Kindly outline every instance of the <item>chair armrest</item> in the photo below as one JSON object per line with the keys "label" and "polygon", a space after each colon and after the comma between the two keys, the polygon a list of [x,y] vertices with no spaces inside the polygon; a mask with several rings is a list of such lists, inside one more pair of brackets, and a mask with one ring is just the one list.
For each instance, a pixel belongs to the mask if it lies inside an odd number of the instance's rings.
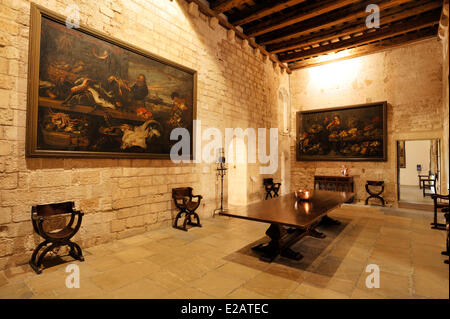
{"label": "chair armrest", "polygon": [[184,209],[185,208],[187,203],[189,200],[185,197],[174,197],[173,200],[176,207],[180,209]]}
{"label": "chair armrest", "polygon": [[84,216],[84,213],[80,211],[73,211],[73,213],[79,216]]}
{"label": "chair armrest", "polygon": [[45,218],[41,216],[38,216],[37,213],[32,213],[31,218],[33,218],[31,219],[35,221],[39,221],[41,222],[45,220]]}
{"label": "chair armrest", "polygon": [[36,232],[44,238],[47,239],[49,239],[48,235],[47,237],[47,233],[43,228],[43,223],[45,219],[41,216],[38,216],[38,218],[34,220],[38,221],[35,223],[34,224]]}
{"label": "chair armrest", "polygon": [[35,213],[32,214],[32,219],[36,221],[43,221],[49,218],[55,217],[56,216],[67,215],[71,214],[72,215],[84,216],[84,213],[80,211],[71,211],[73,212],[69,212],[62,214],[47,216],[48,217],[39,216]]}
{"label": "chair armrest", "polygon": [[201,195],[193,195],[192,198],[197,198],[198,200],[199,203],[203,198],[203,196]]}
{"label": "chair armrest", "polygon": [[431,197],[433,199],[441,199],[448,200],[450,199],[450,195],[444,195],[436,194],[432,194]]}
{"label": "chair armrest", "polygon": [[436,183],[435,184],[435,180],[425,179],[426,180],[422,180],[422,188],[427,188],[434,187]]}

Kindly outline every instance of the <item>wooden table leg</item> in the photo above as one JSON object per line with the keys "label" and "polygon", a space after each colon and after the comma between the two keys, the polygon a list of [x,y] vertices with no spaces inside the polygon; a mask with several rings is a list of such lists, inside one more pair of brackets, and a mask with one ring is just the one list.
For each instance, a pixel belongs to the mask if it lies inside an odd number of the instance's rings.
{"label": "wooden table leg", "polygon": [[312,237],[322,239],[326,237],[326,235],[321,232],[320,232],[315,229],[311,229],[308,231],[308,235]]}
{"label": "wooden table leg", "polygon": [[340,225],[341,223],[340,221],[329,217],[330,216],[326,215],[321,219],[320,224],[321,225]]}
{"label": "wooden table leg", "polygon": [[276,224],[271,224],[269,228],[267,229],[266,234],[272,240],[268,243],[264,244],[260,244],[252,248],[252,250],[257,251],[261,254],[260,259],[267,262],[271,262],[280,254],[281,248],[281,237],[287,232],[280,225]]}
{"label": "wooden table leg", "polygon": [[318,238],[323,238],[326,236],[322,233],[320,233],[313,228],[307,230],[296,228],[289,228],[287,229],[280,225],[276,224],[271,224],[265,234],[272,240],[268,243],[264,244],[259,244],[251,249],[260,253],[261,253],[260,259],[267,262],[271,262],[279,255],[283,256],[283,257],[295,260],[300,260],[304,257],[300,253],[293,250],[290,247],[302,238],[306,236],[312,236]]}

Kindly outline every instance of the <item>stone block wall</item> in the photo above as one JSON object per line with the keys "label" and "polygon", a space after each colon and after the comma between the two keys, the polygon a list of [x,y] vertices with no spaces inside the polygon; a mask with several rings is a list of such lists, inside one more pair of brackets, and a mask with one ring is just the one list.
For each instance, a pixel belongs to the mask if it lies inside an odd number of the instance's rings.
{"label": "stone block wall", "polygon": [[443,83],[442,78],[443,61],[440,45],[436,37],[409,45],[361,57],[294,71],[291,76],[292,120],[295,128],[295,112],[300,111],[385,101],[388,101],[388,162],[297,162],[295,156],[295,135],[291,140],[291,189],[301,187],[313,188],[314,175],[339,175],[341,166],[345,164],[355,178],[356,196],[359,201],[367,197],[364,186],[367,180],[384,180],[386,185],[384,196],[390,204],[396,204],[397,197],[396,141],[402,139],[410,140],[419,139],[443,138],[448,131],[443,130],[444,112],[442,100]]}
{"label": "stone block wall", "polygon": [[[38,4],[64,15],[68,5],[76,4],[80,9],[81,23],[109,35],[197,71],[198,75],[197,102],[197,117],[202,123],[202,129],[218,127],[224,135],[225,128],[279,127],[279,168],[273,177],[289,184],[284,191],[299,187],[311,187],[314,174],[339,174],[340,162],[322,162],[312,163],[295,161],[295,111],[382,101],[388,101],[389,159],[386,163],[345,163],[356,178],[357,198],[365,198],[364,184],[367,179],[383,179],[387,182],[386,197],[393,204],[396,199],[395,140],[400,139],[443,138],[449,122],[443,122],[442,114],[449,114],[442,99],[443,86],[442,51],[435,39],[351,60],[341,65],[332,63],[331,72],[325,66],[295,71],[289,76],[243,41],[182,0],[110,0],[100,1],[38,0]],[[169,227],[176,212],[170,199],[172,187],[193,186],[195,192],[204,196],[204,203],[199,210],[202,218],[209,217],[218,204],[219,190],[214,164],[175,164],[167,160],[41,158],[25,158],[27,78],[30,2],[26,0],[0,0],[0,270],[27,262],[33,249],[40,240],[33,233],[30,220],[31,205],[72,200],[86,213],[81,230],[75,239],[83,248],[153,230],[160,227]],[[247,164],[243,169],[245,175],[243,201],[252,202],[263,198],[262,177],[258,164]],[[280,100],[280,87],[287,91],[291,105],[291,134],[281,133],[283,110]],[[234,182],[225,178],[225,204],[227,200],[227,189],[235,187]],[[282,157],[285,161],[283,177],[280,168]]]}
{"label": "stone block wall", "polygon": [[[33,233],[30,218],[31,205],[72,200],[86,213],[81,230],[75,239],[83,248],[168,226],[176,212],[171,201],[171,188],[191,185],[196,193],[204,195],[204,203],[200,208],[200,216],[209,217],[218,202],[218,188],[214,164],[175,164],[167,160],[40,158],[25,158],[27,78],[30,2],[25,0],[0,0],[0,270],[27,262],[33,249],[40,240]],[[67,0],[38,0],[39,4],[65,16],[67,5],[76,4],[80,9],[81,24],[198,71],[197,118],[202,121],[202,129],[217,127],[223,132],[225,127],[278,127],[278,88],[282,85],[287,86],[288,75],[243,42],[193,8],[189,9],[185,0],[107,0],[103,1]],[[255,183],[248,178],[247,196],[250,201],[262,199],[262,177],[258,172],[258,165],[253,164],[246,167],[248,177],[257,176]]]}
{"label": "stone block wall", "polygon": [[[444,166],[443,167],[443,175],[445,179],[443,179],[443,193],[446,194],[446,192],[450,187],[450,176],[449,178],[450,169],[449,165],[450,159],[449,152],[450,154],[449,143],[449,119],[450,115],[449,110],[449,30],[447,26],[444,39],[443,38],[441,42],[442,46],[443,62],[443,73],[442,77],[443,81],[443,90],[442,94],[443,98],[443,107],[444,111],[443,116],[443,143],[442,143]],[[447,19],[448,22],[448,16]]]}

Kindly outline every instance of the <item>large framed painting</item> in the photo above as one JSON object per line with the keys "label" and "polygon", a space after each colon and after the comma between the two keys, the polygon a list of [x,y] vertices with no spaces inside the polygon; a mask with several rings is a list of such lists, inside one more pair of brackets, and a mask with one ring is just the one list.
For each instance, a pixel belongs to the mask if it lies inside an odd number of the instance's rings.
{"label": "large framed painting", "polygon": [[387,103],[384,102],[368,104],[300,112],[297,113],[297,161],[387,161]]}
{"label": "large framed painting", "polygon": [[27,156],[158,158],[169,158],[172,145],[178,142],[170,140],[170,134],[174,128],[186,128],[190,134],[191,151],[193,143],[193,121],[196,116],[196,71],[154,55],[146,51],[83,26],[76,28],[66,27],[66,18],[33,4],[31,10],[27,128],[27,141],[26,152]]}

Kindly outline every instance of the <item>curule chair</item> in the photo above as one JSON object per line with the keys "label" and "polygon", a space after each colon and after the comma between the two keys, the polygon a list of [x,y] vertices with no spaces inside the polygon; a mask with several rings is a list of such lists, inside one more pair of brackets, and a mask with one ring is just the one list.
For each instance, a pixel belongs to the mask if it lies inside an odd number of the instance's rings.
{"label": "curule chair", "polygon": [[[29,262],[30,265],[37,274],[42,273],[42,263],[46,254],[56,248],[63,246],[70,246],[69,255],[77,260],[84,261],[84,258],[80,246],[70,240],[78,231],[81,225],[83,213],[79,211],[74,211],[74,202],[62,202],[64,203],[59,203],[43,205],[37,205],[32,207],[31,218],[34,230],[39,235],[44,238],[44,241],[37,246],[33,253]],[[45,230],[43,225],[45,221],[55,216],[69,215],[70,213],[70,220],[63,228],[56,231],[49,231]],[[75,218],[77,216],[77,221],[74,226]],[[42,248],[46,248],[39,254]]]}
{"label": "curule chair", "polygon": [[[266,178],[263,180],[263,184],[265,188],[266,193],[265,200],[269,199],[268,198],[268,197],[272,198],[275,197],[279,197],[279,195],[278,193],[281,186],[281,183],[274,183],[273,178]],[[274,193],[272,197],[272,192]]]}
{"label": "curule chair", "polygon": [[[384,208],[385,204],[385,199],[381,196],[384,191],[385,186],[384,181],[369,181],[369,179],[366,183],[365,187],[366,191],[369,195],[366,199],[365,201],[365,205],[368,205],[369,201],[370,198],[378,199],[381,203]],[[379,187],[378,191],[372,190],[370,189],[371,185],[373,187]]]}
{"label": "curule chair", "polygon": [[449,207],[449,203],[450,195],[446,195],[434,194],[430,196],[433,200],[434,204],[434,212],[433,221],[431,224],[433,229],[438,229],[442,230],[446,229],[446,225],[441,223],[438,223],[437,219],[437,215],[439,211]]}
{"label": "curule chair", "polygon": [[[173,227],[182,230],[187,231],[187,225],[197,227],[201,227],[199,215],[195,211],[200,205],[201,199],[204,198],[200,195],[193,195],[192,192],[193,191],[192,187],[184,187],[182,188],[176,188],[172,189],[172,197],[174,201],[175,205],[179,210],[175,219]],[[178,221],[184,213],[184,217],[183,226],[178,226]],[[197,222],[193,222],[192,217],[195,217],[196,221]],[[195,197],[198,201],[192,201]]]}

